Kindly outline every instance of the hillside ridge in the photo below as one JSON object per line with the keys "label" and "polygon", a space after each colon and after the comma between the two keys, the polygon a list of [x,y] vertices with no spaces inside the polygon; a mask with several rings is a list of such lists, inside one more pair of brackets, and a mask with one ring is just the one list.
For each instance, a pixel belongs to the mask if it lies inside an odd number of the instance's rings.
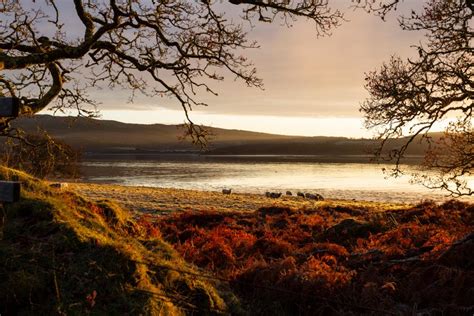
{"label": "hillside ridge", "polygon": [[[187,140],[182,139],[184,131],[179,129],[180,125],[126,123],[110,120],[100,120],[81,117],[65,117],[46,115],[36,115],[32,117],[24,117],[14,121],[14,126],[21,128],[28,132],[34,132],[41,128],[46,131],[52,136],[62,140],[74,147],[88,153],[150,153],[191,152],[198,153],[200,149]],[[216,155],[355,155],[370,155],[378,143],[376,139],[355,139],[337,136],[296,136],[272,134],[233,129],[206,127],[210,132],[208,153]],[[409,155],[422,155],[427,148],[427,144],[416,142],[408,150]],[[402,143],[404,139],[392,141],[390,146],[395,147]]]}

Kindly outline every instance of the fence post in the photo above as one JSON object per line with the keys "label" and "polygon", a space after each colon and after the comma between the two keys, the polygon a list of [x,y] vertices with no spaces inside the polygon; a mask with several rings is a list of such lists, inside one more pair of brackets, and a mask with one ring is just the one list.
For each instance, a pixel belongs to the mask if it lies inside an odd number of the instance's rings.
{"label": "fence post", "polygon": [[19,98],[13,97],[0,97],[0,117],[18,117],[19,113],[20,106],[20,102]]}
{"label": "fence post", "polygon": [[[18,201],[20,197],[21,184],[17,181],[0,181],[0,203],[4,203],[6,202],[10,203]],[[0,118],[3,117],[9,118],[14,117],[18,117],[19,114],[20,102],[19,98],[13,97],[0,97]]]}

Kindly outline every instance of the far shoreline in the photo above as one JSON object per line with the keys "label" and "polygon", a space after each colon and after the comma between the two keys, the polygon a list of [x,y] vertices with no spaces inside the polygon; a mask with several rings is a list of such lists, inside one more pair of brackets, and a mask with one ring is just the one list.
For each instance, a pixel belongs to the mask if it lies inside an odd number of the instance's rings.
{"label": "far shoreline", "polygon": [[[109,152],[84,152],[82,160],[85,162],[90,161],[113,160],[165,160],[188,161],[202,161],[225,162],[254,162],[258,163],[277,162],[325,163],[349,163],[384,164],[389,164],[392,162],[381,159],[376,162],[373,155],[369,154],[335,154],[331,153],[313,154],[294,154],[290,153],[276,154],[226,154],[204,153],[197,151],[111,151]],[[408,155],[403,159],[402,164],[411,165],[418,165],[423,161],[423,156],[415,155]]]}

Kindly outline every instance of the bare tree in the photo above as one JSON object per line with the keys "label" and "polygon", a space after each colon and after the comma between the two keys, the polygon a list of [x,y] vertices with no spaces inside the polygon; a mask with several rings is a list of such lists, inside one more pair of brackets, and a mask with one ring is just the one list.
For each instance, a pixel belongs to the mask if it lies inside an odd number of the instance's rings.
{"label": "bare tree", "polygon": [[[287,24],[294,18],[301,17],[313,21],[318,35],[328,34],[343,18],[339,11],[330,9],[327,0],[298,1],[278,0],[267,1],[259,0],[188,1],[184,0],[106,0],[102,1],[74,0],[72,9],[67,12],[61,7],[65,3],[53,0],[34,1],[2,0],[0,4],[0,67],[4,69],[0,77],[0,93],[21,97],[21,114],[34,114],[49,106],[58,112],[73,108],[80,115],[94,116],[97,103],[86,94],[91,87],[121,87],[131,91],[131,99],[137,92],[149,96],[171,96],[181,104],[188,122],[188,132],[198,144],[206,134],[192,123],[188,113],[195,105],[206,105],[198,100],[198,93],[202,91],[217,94],[210,86],[210,81],[223,80],[225,73],[230,74],[243,81],[249,86],[262,87],[262,81],[257,77],[255,67],[241,53],[243,49],[258,47],[257,43],[249,42],[243,24],[235,22],[224,13],[224,9],[235,8],[241,10],[241,20],[250,22],[257,21],[271,22],[280,17]],[[68,22],[78,18],[82,23],[83,34],[78,39],[70,35],[71,27]],[[11,119],[3,121],[0,127],[4,134],[13,134],[8,124]]]}
{"label": "bare tree", "polygon": [[[377,71],[366,74],[366,87],[371,96],[362,104],[361,109],[365,116],[367,127],[378,130],[382,146],[377,150],[377,155],[382,155],[384,148],[391,139],[409,135],[403,146],[389,151],[388,158],[396,161],[395,174],[401,173],[400,163],[409,145],[421,139],[428,140],[430,147],[423,164],[423,173],[415,175],[414,181],[419,181],[429,187],[446,189],[453,195],[473,195],[473,190],[464,178],[472,174],[474,151],[472,123],[474,86],[474,67],[473,28],[474,0],[429,0],[421,13],[412,12],[410,16],[400,18],[400,25],[404,30],[425,32],[425,42],[416,46],[418,57],[404,61],[399,57],[393,57]],[[444,136],[437,140],[432,138],[428,134],[439,121],[456,118],[446,130]]]}

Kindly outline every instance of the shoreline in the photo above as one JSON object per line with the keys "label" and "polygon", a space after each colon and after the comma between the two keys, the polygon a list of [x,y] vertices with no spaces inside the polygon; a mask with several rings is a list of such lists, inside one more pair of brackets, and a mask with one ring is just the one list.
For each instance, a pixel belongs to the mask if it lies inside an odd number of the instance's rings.
{"label": "shoreline", "polygon": [[[178,210],[195,204],[201,205],[200,199],[208,200],[217,199],[218,205],[222,206],[223,200],[226,196],[221,193],[222,188],[210,187],[206,189],[182,187],[163,187],[125,184],[121,183],[99,182],[94,181],[90,182],[85,179],[78,179],[76,183],[66,179],[57,179],[56,181],[67,183],[81,192],[88,197],[102,199],[116,199],[124,201],[128,205],[133,205],[132,198],[138,201],[145,211],[156,208],[156,203],[159,209],[165,207],[170,202],[170,198],[162,198],[163,195],[173,196],[185,199],[185,206],[178,206]],[[326,201],[376,205],[414,205],[428,201],[440,204],[453,199],[469,203],[474,203],[474,199],[470,197],[451,197],[438,192],[431,193],[412,191],[385,190],[349,189],[322,189],[308,190],[302,189],[301,192],[322,195]],[[294,196],[285,196],[286,189],[270,188],[259,190],[252,188],[245,189],[239,186],[232,188],[231,197],[240,196],[241,198],[234,201],[252,205],[266,205],[274,203],[290,206],[299,207],[304,206],[309,207],[313,201],[295,196],[298,190],[290,189]],[[280,199],[265,198],[264,191],[277,192],[283,192]],[[216,206],[207,200],[206,206]],[[239,210],[243,207],[234,204]],[[229,196],[227,196],[227,202],[229,202]],[[228,206],[223,208],[227,210]]]}
{"label": "shoreline", "polygon": [[[242,162],[265,163],[283,163],[287,162],[302,163],[357,163],[372,164],[376,165],[384,162],[382,161],[375,161],[373,155],[367,154],[343,154],[331,153],[309,154],[282,153],[268,154],[247,154],[225,153],[214,153],[212,152],[206,153],[186,151],[171,151],[167,152],[159,151],[155,152],[151,151],[124,151],[96,152],[90,151],[84,153],[84,162],[91,161],[126,160],[167,160],[171,159],[175,161],[217,162]],[[403,164],[407,165],[416,166],[422,162],[423,156],[417,155],[408,155],[403,159]]]}
{"label": "shoreline", "polygon": [[274,206],[296,208],[313,208],[323,206],[343,206],[358,207],[370,210],[377,211],[402,208],[417,204],[405,202],[385,202],[339,199],[326,199],[322,201],[311,200],[295,196],[289,196],[283,195],[278,199],[269,198],[261,194],[249,193],[233,193],[227,196],[218,191],[203,191],[173,188],[164,188],[137,186],[128,186],[112,184],[102,184],[82,182],[69,183],[66,189],[77,193],[93,200],[109,199],[136,213],[145,213],[162,215],[174,212],[189,211],[212,211],[227,212],[231,211],[246,212],[252,212],[262,207]]}

